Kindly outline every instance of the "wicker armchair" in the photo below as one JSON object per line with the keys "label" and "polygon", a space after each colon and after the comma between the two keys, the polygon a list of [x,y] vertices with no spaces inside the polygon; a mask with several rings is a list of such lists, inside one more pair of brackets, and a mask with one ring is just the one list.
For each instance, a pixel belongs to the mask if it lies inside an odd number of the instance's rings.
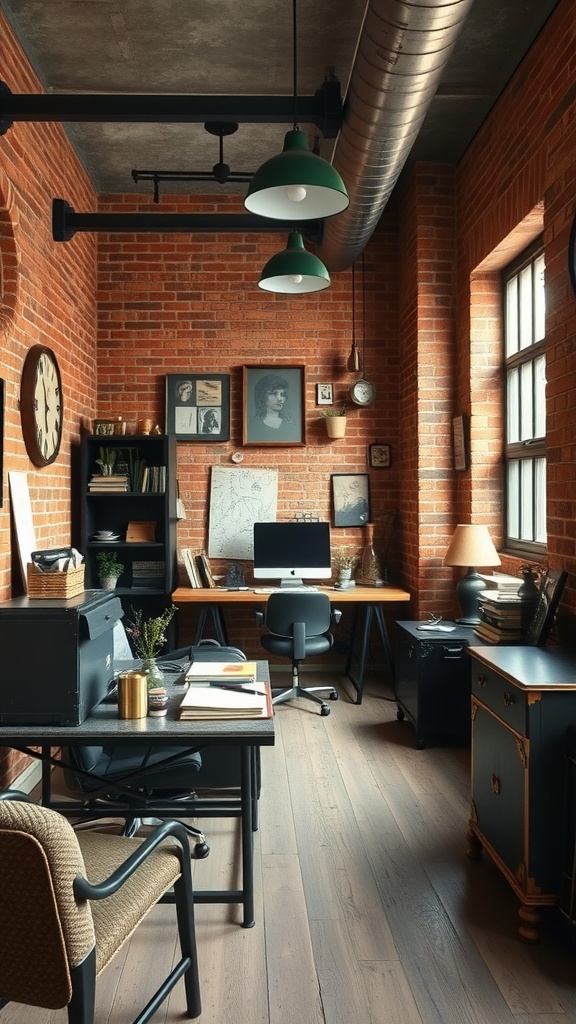
{"label": "wicker armchair", "polygon": [[63,815],[30,802],[25,794],[10,791],[0,794],[0,920],[0,999],[53,1009],[67,1006],[69,1024],[91,1024],[94,1020],[95,980],[142,920],[168,890],[174,888],[181,953],[181,959],[138,1017],[138,1022],[148,1021],[180,978],[184,977],[188,1017],[199,1017],[201,1010],[195,939],[189,842],[185,829],[176,822],[166,821],[145,840],[93,832],[76,834]]}

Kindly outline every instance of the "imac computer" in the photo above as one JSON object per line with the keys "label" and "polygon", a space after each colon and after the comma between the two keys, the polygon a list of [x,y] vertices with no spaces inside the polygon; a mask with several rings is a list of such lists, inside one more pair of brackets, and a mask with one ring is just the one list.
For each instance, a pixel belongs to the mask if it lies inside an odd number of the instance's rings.
{"label": "imac computer", "polygon": [[331,575],[330,527],[328,522],[258,522],[254,524],[253,532],[254,548],[254,580],[280,581],[280,587],[303,586],[303,579],[314,580],[329,579]]}

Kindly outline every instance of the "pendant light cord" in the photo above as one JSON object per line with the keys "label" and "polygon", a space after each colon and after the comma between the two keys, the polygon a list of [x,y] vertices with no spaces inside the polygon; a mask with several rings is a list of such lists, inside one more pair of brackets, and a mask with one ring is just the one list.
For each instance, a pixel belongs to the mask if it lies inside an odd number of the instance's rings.
{"label": "pendant light cord", "polygon": [[293,0],[293,74],[293,104],[294,128],[298,128],[297,107],[297,8],[296,10],[297,0]]}
{"label": "pendant light cord", "polygon": [[364,250],[362,253],[362,325],[362,374],[365,378],[365,348],[366,340],[365,317],[365,275]]}

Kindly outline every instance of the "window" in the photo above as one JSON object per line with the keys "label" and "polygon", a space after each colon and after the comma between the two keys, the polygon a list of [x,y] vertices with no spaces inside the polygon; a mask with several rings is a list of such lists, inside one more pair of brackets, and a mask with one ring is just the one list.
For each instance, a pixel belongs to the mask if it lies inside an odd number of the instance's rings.
{"label": "window", "polygon": [[545,337],[545,262],[541,241],[527,250],[503,272],[505,352],[505,435],[504,452],[505,506],[505,544],[508,549],[534,555],[541,554],[546,543],[546,410],[545,402],[546,378]]}

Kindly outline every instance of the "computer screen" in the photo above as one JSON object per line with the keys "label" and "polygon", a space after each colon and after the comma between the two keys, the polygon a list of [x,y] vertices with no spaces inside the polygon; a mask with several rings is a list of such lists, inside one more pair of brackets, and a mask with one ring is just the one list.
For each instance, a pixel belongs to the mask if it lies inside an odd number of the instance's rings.
{"label": "computer screen", "polygon": [[300,586],[304,579],[328,579],[331,575],[330,527],[328,522],[256,522],[254,526],[253,538],[254,542],[254,580],[279,580],[281,586]]}

